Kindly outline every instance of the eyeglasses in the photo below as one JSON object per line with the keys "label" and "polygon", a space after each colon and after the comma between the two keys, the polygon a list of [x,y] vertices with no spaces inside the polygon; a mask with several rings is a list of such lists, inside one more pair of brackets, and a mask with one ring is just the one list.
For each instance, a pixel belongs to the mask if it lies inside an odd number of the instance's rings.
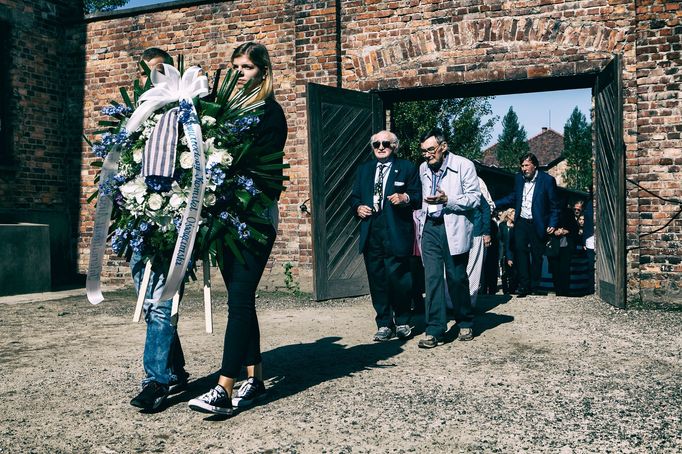
{"label": "eyeglasses", "polygon": [[373,148],[378,149],[381,147],[386,148],[391,148],[393,147],[393,143],[389,141],[373,141],[372,144]]}
{"label": "eyeglasses", "polygon": [[440,145],[430,147],[426,149],[423,149],[422,147],[421,151],[423,155],[434,155],[437,149],[438,150],[440,148],[441,144],[438,144]]}

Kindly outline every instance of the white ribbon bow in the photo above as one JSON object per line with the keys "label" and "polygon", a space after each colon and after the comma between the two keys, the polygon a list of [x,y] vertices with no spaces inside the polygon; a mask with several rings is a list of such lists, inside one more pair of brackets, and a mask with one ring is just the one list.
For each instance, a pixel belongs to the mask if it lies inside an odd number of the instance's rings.
{"label": "white ribbon bow", "polygon": [[165,105],[185,99],[190,101],[196,97],[204,97],[209,94],[208,81],[201,68],[196,66],[191,67],[181,76],[176,68],[167,64],[163,64],[164,72],[160,72],[155,68],[150,75],[153,86],[140,97],[139,105],[130,118],[125,126],[130,135],[134,132],[157,110]]}
{"label": "white ribbon bow", "polygon": [[[203,148],[203,140],[200,125],[196,123],[183,125],[193,157],[193,173],[189,199],[183,215],[174,252],[164,288],[160,298],[161,301],[172,298],[179,288],[185,276],[198,228],[205,187],[205,168]],[[154,86],[141,96],[139,105],[125,125],[128,134],[132,134],[158,109],[168,104],[184,100],[192,103],[192,116],[197,117],[192,101],[196,97],[203,97],[209,94],[207,78],[199,67],[189,67],[181,77],[179,71],[171,65],[163,64],[163,74],[156,69],[152,70],[150,77]],[[98,234],[93,235],[86,287],[88,298],[93,305],[103,301],[100,280],[106,237],[111,215],[112,205],[110,197],[100,193],[96,214],[94,231]],[[119,153],[111,151],[105,160],[104,168],[109,169],[109,175],[114,175],[118,166]],[[104,178],[104,172],[99,177]],[[146,292],[146,288],[139,291]]]}

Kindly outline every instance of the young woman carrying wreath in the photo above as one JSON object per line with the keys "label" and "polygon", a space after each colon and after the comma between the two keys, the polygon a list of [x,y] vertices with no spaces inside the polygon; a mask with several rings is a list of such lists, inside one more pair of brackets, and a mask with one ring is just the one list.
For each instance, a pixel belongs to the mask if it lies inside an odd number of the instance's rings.
{"label": "young woman carrying wreath", "polygon": [[[258,187],[272,202],[269,211],[270,224],[266,242],[255,249],[238,244],[240,257],[229,247],[222,251],[221,273],[228,290],[228,316],[220,376],[217,385],[204,394],[189,401],[189,408],[198,411],[229,416],[233,414],[234,407],[243,408],[251,405],[265,393],[262,371],[262,361],[260,347],[260,334],[255,305],[255,292],[270,255],[275,238],[278,220],[277,202],[281,189],[270,186]],[[231,58],[232,67],[241,73],[238,83],[239,88],[245,87],[249,90],[261,89],[251,102],[265,101],[260,119],[255,129],[252,149],[268,150],[272,153],[283,149],[287,136],[287,125],[283,110],[274,98],[272,65],[266,47],[261,44],[249,42],[236,47]],[[242,366],[246,366],[247,379],[237,392],[233,392],[234,384]],[[273,164],[282,164],[283,152]]]}

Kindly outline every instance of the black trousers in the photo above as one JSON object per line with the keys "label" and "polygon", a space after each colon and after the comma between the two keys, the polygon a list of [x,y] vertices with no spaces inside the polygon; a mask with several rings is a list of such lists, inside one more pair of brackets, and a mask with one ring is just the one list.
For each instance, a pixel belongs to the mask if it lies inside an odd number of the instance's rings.
{"label": "black trousers", "polygon": [[519,284],[518,289],[519,293],[526,293],[540,290],[541,277],[544,248],[544,238],[539,238],[535,230],[531,221],[519,217],[515,227],[515,258],[514,265],[517,267]]}
{"label": "black trousers", "polygon": [[396,325],[405,325],[410,324],[412,288],[412,277],[410,269],[410,256],[401,257],[393,255],[390,241],[388,237],[385,216],[380,212],[372,217],[364,253],[364,260],[366,268],[372,301],[376,314],[375,320],[378,328],[385,327],[392,328]]}
{"label": "black trousers", "polygon": [[468,276],[466,270],[469,254],[468,252],[454,256],[450,254],[445,227],[442,222],[427,220],[422,235],[422,259],[424,264],[426,293],[425,308],[426,334],[441,338],[447,330],[447,322],[445,286],[447,284],[449,293],[454,305],[455,319],[458,325],[463,328],[473,328],[473,310],[470,297]]}
{"label": "black trousers", "polygon": [[244,259],[244,264],[238,260],[228,247],[224,252],[224,260],[221,272],[228,291],[228,313],[227,326],[225,334],[223,356],[220,374],[227,377],[236,378],[243,366],[260,364],[262,360],[260,349],[260,334],[255,305],[255,293],[272,249],[276,234],[274,228],[272,228],[267,245],[262,247],[258,250],[240,249]]}
{"label": "black trousers", "polygon": [[568,247],[559,247],[559,254],[555,257],[548,258],[549,269],[552,275],[555,294],[559,296],[568,296],[570,287],[570,268],[572,248]]}

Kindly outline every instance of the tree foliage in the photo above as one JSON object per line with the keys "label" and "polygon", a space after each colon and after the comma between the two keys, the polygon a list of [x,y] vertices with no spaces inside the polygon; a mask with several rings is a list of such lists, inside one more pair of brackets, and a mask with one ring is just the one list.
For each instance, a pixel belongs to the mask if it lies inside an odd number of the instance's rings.
{"label": "tree foliage", "polygon": [[114,10],[127,4],[129,0],[84,0],[84,13],[89,14],[97,12],[108,11]]}
{"label": "tree foliage", "polygon": [[492,128],[499,117],[492,117],[484,122],[484,117],[491,115],[492,111],[488,97],[451,99],[417,101],[397,103],[394,107],[392,113],[395,131],[401,142],[399,154],[404,158],[418,163],[422,160],[419,139],[422,134],[435,127],[439,128],[443,131],[449,146],[450,151],[473,160],[481,158],[483,146],[488,143],[492,135]]}
{"label": "tree foliage", "polygon": [[592,129],[585,116],[576,106],[564,127],[564,154],[567,162],[566,183],[569,188],[590,192],[592,188],[593,176],[593,168],[592,161],[593,157],[592,146]]}
{"label": "tree foliage", "polygon": [[500,167],[510,170],[518,170],[518,158],[529,151],[529,146],[527,140],[527,135],[524,127],[519,124],[518,117],[511,106],[502,121],[502,133],[499,135],[496,149],[497,159]]}

